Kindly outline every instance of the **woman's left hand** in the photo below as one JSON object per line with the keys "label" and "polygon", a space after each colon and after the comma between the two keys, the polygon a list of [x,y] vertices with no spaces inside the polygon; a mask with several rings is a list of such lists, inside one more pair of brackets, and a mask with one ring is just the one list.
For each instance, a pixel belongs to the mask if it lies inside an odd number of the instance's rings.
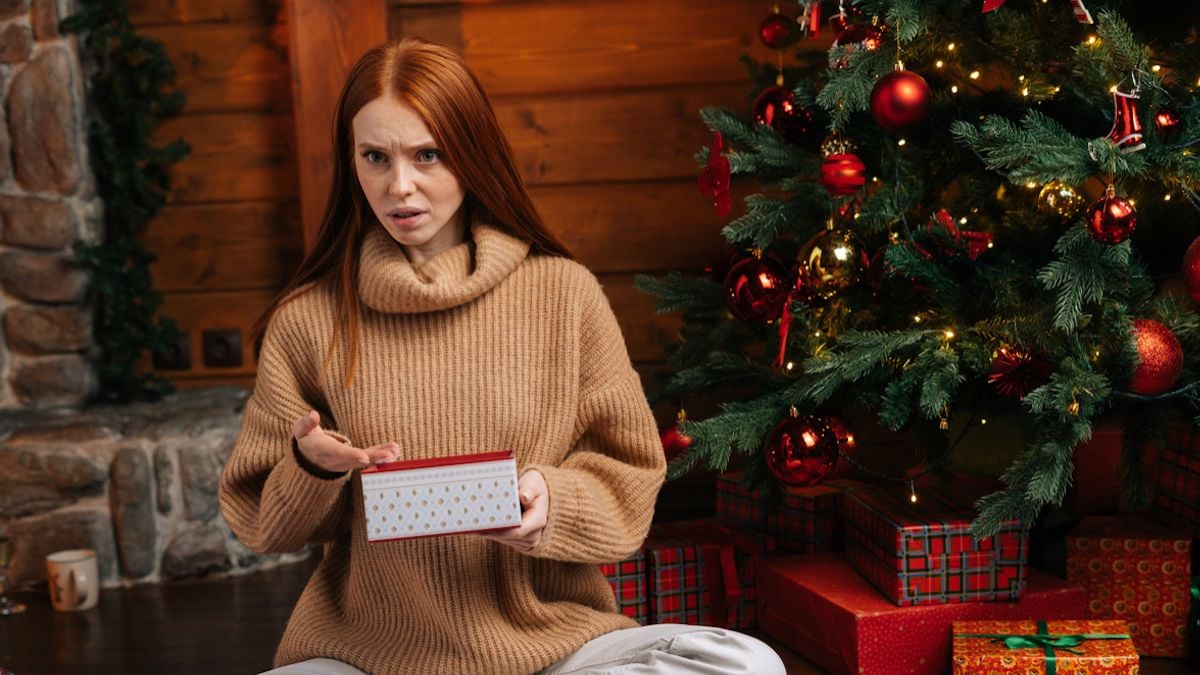
{"label": "woman's left hand", "polygon": [[518,482],[518,491],[520,503],[523,510],[520,526],[483,534],[483,536],[511,547],[520,552],[527,552],[538,544],[543,530],[547,524],[549,505],[549,496],[548,487],[542,474],[534,469],[523,473]]}

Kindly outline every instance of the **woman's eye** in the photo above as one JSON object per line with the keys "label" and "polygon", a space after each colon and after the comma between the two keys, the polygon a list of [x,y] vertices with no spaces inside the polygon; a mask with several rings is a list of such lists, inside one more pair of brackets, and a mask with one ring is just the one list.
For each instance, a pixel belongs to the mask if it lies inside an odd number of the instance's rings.
{"label": "woman's eye", "polygon": [[363,157],[367,160],[368,163],[375,164],[382,163],[386,158],[380,151],[369,150],[363,153]]}
{"label": "woman's eye", "polygon": [[441,155],[440,151],[430,149],[421,151],[416,155],[419,161],[428,163],[437,161]]}

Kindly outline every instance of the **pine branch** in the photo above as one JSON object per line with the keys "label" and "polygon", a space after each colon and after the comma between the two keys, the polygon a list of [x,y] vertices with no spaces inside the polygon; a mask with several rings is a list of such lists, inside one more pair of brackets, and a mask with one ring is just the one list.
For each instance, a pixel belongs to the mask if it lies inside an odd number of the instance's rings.
{"label": "pine branch", "polygon": [[660,299],[656,306],[656,313],[663,314],[683,310],[704,310],[723,303],[723,290],[720,285],[713,281],[702,277],[685,275],[677,271],[671,271],[664,277],[658,278],[643,274],[635,275],[635,289],[655,296]]}
{"label": "pine branch", "polygon": [[807,381],[801,388],[800,398],[819,405],[829,399],[840,386],[857,380],[884,363],[888,358],[928,337],[931,333],[927,331],[914,330],[889,332],[874,331],[842,333],[837,349],[809,359],[804,362],[804,370]]}
{"label": "pine branch", "polygon": [[[1073,184],[1081,183],[1095,172],[1096,166],[1089,155],[1087,142],[1073,136],[1057,122],[1037,111],[1030,111],[1025,114],[1019,127],[1006,118],[994,115],[986,117],[980,126],[958,120],[951,125],[952,135],[957,141],[976,152],[988,168],[998,171],[1015,183],[1034,181],[1041,183],[1057,180]],[[1126,158],[1124,165],[1127,171],[1130,160]]]}
{"label": "pine branch", "polygon": [[1130,258],[1129,242],[1113,245],[1103,244],[1094,240],[1084,228],[1076,227],[1069,230],[1059,239],[1054,250],[1060,256],[1038,272],[1038,279],[1046,290],[1057,291],[1054,327],[1068,333],[1074,332],[1084,318],[1083,303],[1100,303],[1112,281],[1127,278]]}

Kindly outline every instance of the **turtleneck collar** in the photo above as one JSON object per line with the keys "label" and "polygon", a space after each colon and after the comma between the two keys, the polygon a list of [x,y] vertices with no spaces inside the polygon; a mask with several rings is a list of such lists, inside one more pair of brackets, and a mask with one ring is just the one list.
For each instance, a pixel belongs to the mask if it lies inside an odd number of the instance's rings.
{"label": "turtleneck collar", "polygon": [[530,244],[492,226],[481,223],[472,223],[470,236],[466,241],[418,264],[411,264],[400,246],[379,223],[371,226],[363,240],[360,258],[358,289],[362,303],[375,310],[386,313],[416,313],[436,311],[461,305],[480,297],[504,280],[527,256]]}

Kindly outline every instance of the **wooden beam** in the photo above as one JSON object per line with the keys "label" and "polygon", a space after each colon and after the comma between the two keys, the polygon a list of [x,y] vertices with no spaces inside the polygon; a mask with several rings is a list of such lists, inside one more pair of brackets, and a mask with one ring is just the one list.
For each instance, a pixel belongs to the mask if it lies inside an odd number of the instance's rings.
{"label": "wooden beam", "polygon": [[384,0],[363,0],[352,2],[341,0],[292,0],[288,5],[289,39],[296,151],[299,179],[300,213],[306,251],[313,245],[328,194],[332,173],[331,161],[332,143],[331,134],[336,98],[351,67],[364,52],[387,39],[387,14]]}

